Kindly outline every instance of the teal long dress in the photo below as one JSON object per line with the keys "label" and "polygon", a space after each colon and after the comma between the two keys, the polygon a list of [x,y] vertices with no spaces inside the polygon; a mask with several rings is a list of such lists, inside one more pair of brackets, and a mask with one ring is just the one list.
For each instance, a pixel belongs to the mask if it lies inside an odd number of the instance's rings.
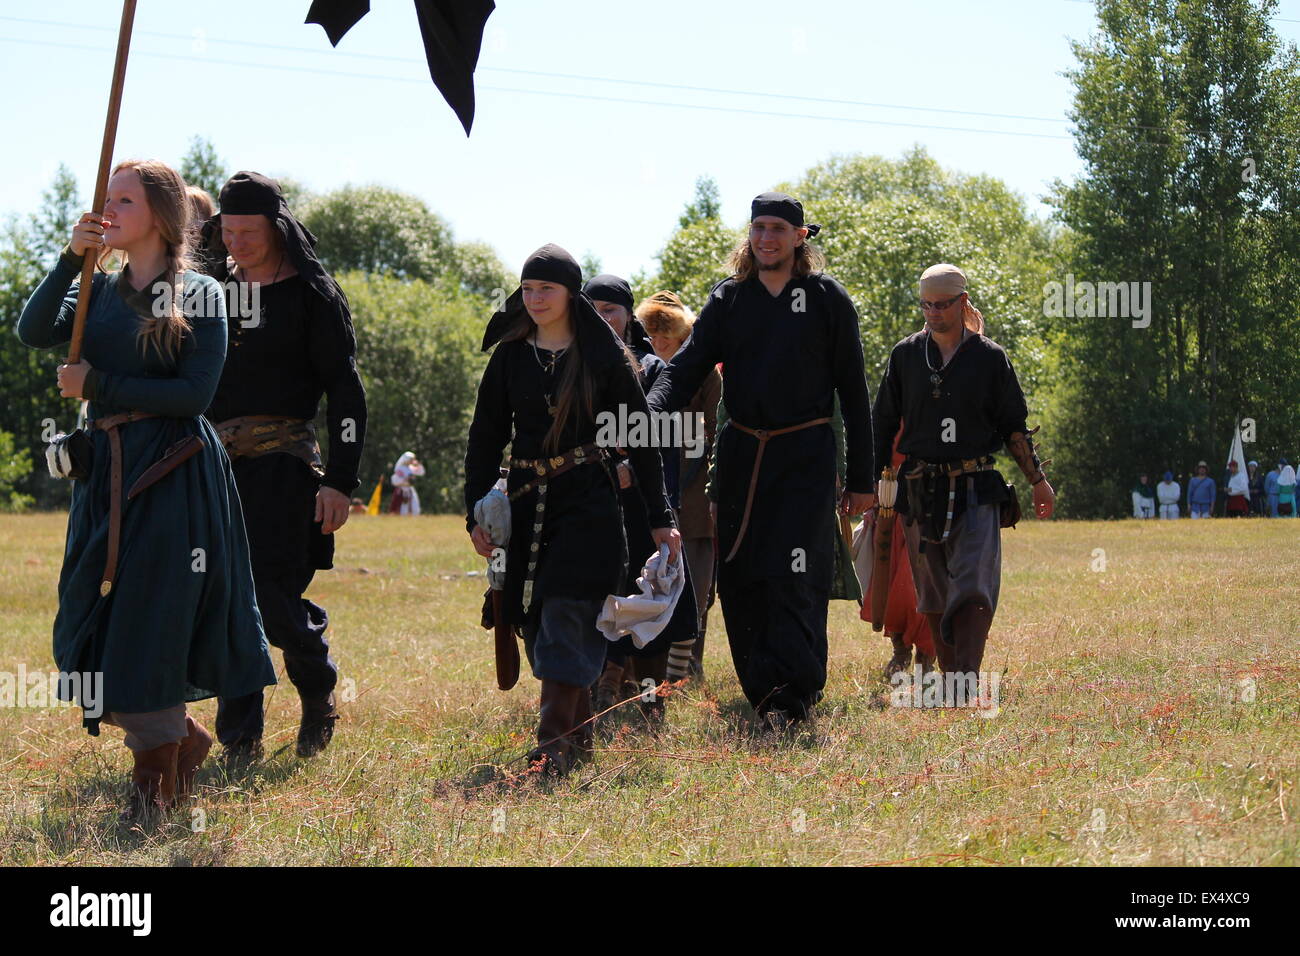
{"label": "teal long dress", "polygon": [[[213,397],[224,363],[227,338],[224,297],[218,282],[194,272],[184,273],[185,302],[195,305],[179,354],[166,359],[136,338],[141,316],[150,314],[153,282],[138,294],[119,273],[95,275],[83,342],[83,357],[92,366],[84,391],[92,420],[135,409],[161,416],[132,422],[119,428],[123,451],[123,514],[116,581],[107,597],[99,593],[106,560],[110,493],[110,444],[107,432],[91,431],[94,453],[90,477],[73,483],[64,559],[58,586],[59,608],[54,625],[54,657],[62,673],[102,673],[102,712],[145,713],[215,696],[240,697],[276,682],[253,586],[243,515],[227,452],[202,414]],[[29,347],[48,349],[70,342],[81,262],[66,251],[26,304],[17,326],[18,337]],[[129,502],[124,492],[173,443],[192,434],[203,438],[204,449]],[[83,711],[88,732],[98,735],[98,715]]]}

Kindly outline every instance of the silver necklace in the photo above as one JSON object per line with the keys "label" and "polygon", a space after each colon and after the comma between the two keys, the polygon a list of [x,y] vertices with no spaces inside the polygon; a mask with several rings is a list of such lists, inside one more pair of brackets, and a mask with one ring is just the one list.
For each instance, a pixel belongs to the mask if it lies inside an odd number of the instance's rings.
{"label": "silver necklace", "polygon": [[964,342],[966,330],[963,326],[962,335],[957,348],[941,368],[935,369],[929,358],[928,347],[932,337],[928,329],[926,331],[927,340],[923,350],[927,367],[931,373],[929,379],[932,386],[932,397],[936,399],[941,398],[942,373],[955,357],[956,353]]}
{"label": "silver necklace", "polygon": [[534,336],[528,339],[531,346],[538,364],[543,371],[549,373],[553,373],[557,362],[567,350],[568,346],[550,353],[551,355],[549,362],[544,362],[540,357],[540,353]]}
{"label": "silver necklace", "polygon": [[[536,361],[544,374],[553,374],[557,362],[567,350],[568,346],[551,353],[551,358],[549,362],[544,363],[541,359],[534,335],[527,340],[532,347]],[[558,409],[549,391],[544,391],[543,395],[547,406],[548,413],[553,417],[557,416]]]}

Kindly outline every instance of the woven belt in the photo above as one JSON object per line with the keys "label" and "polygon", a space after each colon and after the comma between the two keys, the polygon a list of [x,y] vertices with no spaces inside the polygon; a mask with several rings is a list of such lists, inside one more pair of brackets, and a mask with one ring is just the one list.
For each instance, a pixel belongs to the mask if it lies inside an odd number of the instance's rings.
{"label": "woven belt", "polygon": [[303,460],[319,478],[324,476],[324,470],[313,424],[309,420],[272,415],[249,415],[228,419],[215,425],[216,430],[232,461],[240,457],[251,458],[270,453],[288,453]]}
{"label": "woven belt", "polygon": [[523,588],[522,604],[526,613],[531,609],[533,588],[540,547],[540,541],[545,515],[546,492],[549,480],[573,468],[590,463],[603,463],[607,458],[607,450],[594,444],[586,444],[554,457],[542,459],[511,459],[511,468],[532,471],[536,477],[509,494],[509,499],[513,501],[536,488],[538,495],[529,547],[529,561]]}
{"label": "woven belt", "polygon": [[830,423],[831,418],[823,417],[795,425],[772,430],[748,428],[731,418],[728,424],[742,432],[756,437],[759,443],[754,462],[743,514],[739,530],[729,554],[725,557],[724,562],[730,562],[735,556],[746,533],[750,517],[762,459],[767,442],[773,437],[798,431],[819,425]]}

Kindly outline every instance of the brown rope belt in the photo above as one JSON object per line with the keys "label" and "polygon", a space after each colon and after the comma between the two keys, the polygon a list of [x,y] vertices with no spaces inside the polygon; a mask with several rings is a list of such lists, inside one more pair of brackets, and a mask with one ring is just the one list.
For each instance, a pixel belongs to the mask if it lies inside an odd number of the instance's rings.
{"label": "brown rope belt", "polygon": [[607,457],[606,449],[589,443],[556,456],[543,459],[511,459],[510,464],[515,469],[532,471],[536,477],[509,494],[509,499],[513,501],[537,488],[538,495],[529,547],[529,561],[523,588],[522,602],[525,612],[531,609],[533,588],[540,547],[540,541],[545,515],[546,492],[549,480],[573,468],[590,463],[603,463]]}
{"label": "brown rope belt", "polygon": [[[106,431],[110,447],[110,498],[109,527],[106,562],[100,586],[101,596],[106,596],[111,592],[116,576],[120,546],[123,505],[122,491],[123,481],[123,452],[119,428],[127,423],[161,416],[143,411],[130,411],[103,418],[86,421],[86,428]],[[197,436],[187,436],[169,447],[158,461],[149,466],[133,484],[126,496],[128,502],[202,449],[205,443]]]}
{"label": "brown rope belt", "polygon": [[993,456],[986,455],[971,459],[965,459],[942,462],[929,462],[918,460],[913,468],[903,476],[907,482],[909,502],[914,511],[919,512],[918,517],[927,519],[931,525],[935,525],[933,507],[936,501],[931,496],[928,508],[920,487],[923,479],[932,479],[945,475],[948,479],[947,511],[941,535],[938,539],[922,536],[923,541],[938,544],[944,543],[950,535],[955,508],[957,480],[961,475],[994,469]]}
{"label": "brown rope belt", "polygon": [[273,415],[248,415],[228,419],[216,424],[215,428],[231,460],[243,457],[250,458],[276,452],[290,454],[303,460],[319,478],[324,476],[324,470],[314,426],[309,420]]}
{"label": "brown rope belt", "polygon": [[831,418],[823,417],[795,425],[772,430],[764,429],[753,429],[743,425],[732,419],[728,423],[742,432],[756,437],[759,443],[754,462],[743,514],[739,530],[732,547],[724,562],[730,562],[736,554],[747,530],[758,480],[761,462],[767,442],[773,437],[798,431],[819,425],[830,423]]}

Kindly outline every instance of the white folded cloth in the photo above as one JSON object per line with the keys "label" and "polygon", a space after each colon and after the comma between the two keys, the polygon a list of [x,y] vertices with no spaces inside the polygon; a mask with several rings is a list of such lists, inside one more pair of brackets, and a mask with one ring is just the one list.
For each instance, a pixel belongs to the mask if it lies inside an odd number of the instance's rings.
{"label": "white folded cloth", "polygon": [[[509,500],[503,488],[504,480],[500,480],[492,490],[474,505],[474,516],[476,523],[486,530],[493,543],[503,547],[509,543],[511,532],[511,512]],[[493,570],[493,563],[489,558],[489,569],[487,575],[491,589],[501,590],[505,587],[506,570]]]}
{"label": "white folded cloth", "polygon": [[637,649],[643,648],[658,636],[668,624],[684,589],[686,577],[681,559],[670,564],[668,546],[664,544],[646,562],[636,582],[640,593],[628,596],[608,595],[597,619],[597,628],[612,642],[630,634]]}

